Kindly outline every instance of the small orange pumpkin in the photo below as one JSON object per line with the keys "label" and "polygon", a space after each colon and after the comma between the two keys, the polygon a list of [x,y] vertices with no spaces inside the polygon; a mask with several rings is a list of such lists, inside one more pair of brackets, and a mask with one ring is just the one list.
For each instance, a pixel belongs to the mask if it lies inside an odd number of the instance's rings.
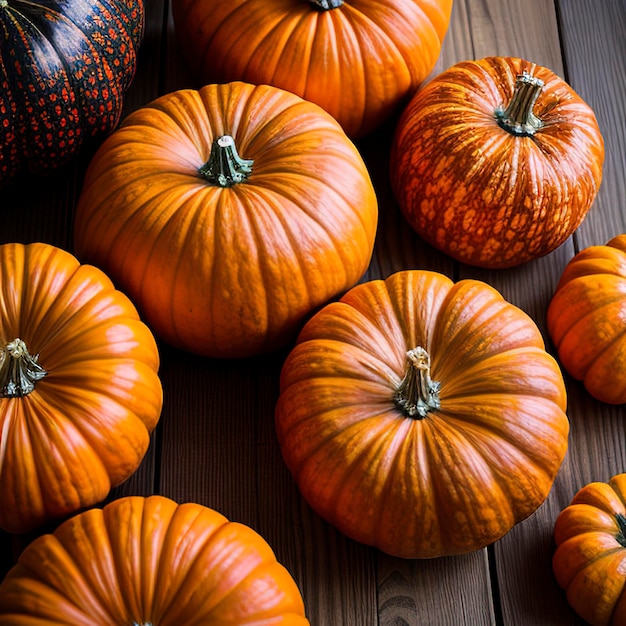
{"label": "small orange pumpkin", "polygon": [[549,334],[557,350],[559,359],[567,372],[574,378],[583,382],[585,387],[594,398],[609,404],[626,404],[626,233],[613,238],[605,245],[591,246],[581,251],[572,258],[565,268],[547,310],[547,324]]}
{"label": "small orange pumpkin", "polygon": [[623,626],[626,622],[626,474],[617,474],[607,482],[592,482],[582,488],[558,517],[554,529],[554,537],[557,548],[553,557],[553,570],[558,583],[566,592],[568,602],[581,617],[594,626]]}
{"label": "small orange pumpkin", "polygon": [[593,111],[567,84],[550,70],[518,58],[490,57],[475,61],[465,61],[448,68],[419,90],[405,110],[398,123],[391,154],[391,181],[398,203],[408,222],[428,243],[461,262],[477,266],[501,268],[517,265],[547,254],[562,244],[578,227],[591,207],[601,183],[604,154],[604,143]]}
{"label": "small orange pumpkin", "polygon": [[548,494],[566,452],[569,426],[565,413],[566,391],[557,362],[545,351],[541,333],[529,317],[485,283],[469,279],[455,283],[439,273],[411,270],[355,286],[338,301],[328,304],[306,323],[282,370],[276,416],[277,435],[284,459],[306,501],[324,518],[353,539],[403,558],[427,558],[473,551],[494,542],[538,508]]}
{"label": "small orange pumpkin", "polygon": [[48,521],[68,515],[104,499],[112,487],[124,481],[136,470],[144,456],[161,411],[163,390],[158,376],[159,356],[154,338],[127,297],[115,289],[109,278],[97,268],[80,264],[71,254],[46,243],[0,245],[0,527],[15,533],[25,532]]}
{"label": "small orange pumpkin", "polygon": [[90,626],[94,624],[105,625],[183,626],[192,624],[234,626],[253,624],[304,626],[308,624],[301,595],[295,582],[264,539],[248,526],[230,521],[216,511],[195,503],[178,504],[167,498],[156,495],[148,497],[128,497],[113,501],[101,509],[92,509],[67,520],[51,534],[43,535],[27,546],[0,586],[0,622],[5,626],[32,624]]}
{"label": "small orange pumpkin", "polygon": [[293,338],[307,314],[357,282],[365,272],[371,258],[377,226],[378,204],[372,183],[362,157],[336,121],[321,108],[286,91],[265,85],[255,86],[240,82],[172,92],[130,114],[101,146],[90,164],[76,211],[75,244],[78,257],[103,268],[130,297],[159,337],[175,346],[211,357],[244,357],[274,350]]}

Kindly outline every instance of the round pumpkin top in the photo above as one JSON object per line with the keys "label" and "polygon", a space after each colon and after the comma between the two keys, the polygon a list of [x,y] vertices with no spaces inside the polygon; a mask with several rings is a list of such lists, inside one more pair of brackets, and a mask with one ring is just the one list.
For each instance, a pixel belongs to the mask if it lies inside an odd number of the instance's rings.
{"label": "round pumpkin top", "polygon": [[569,425],[565,412],[566,391],[558,365],[546,351],[536,323],[487,284],[473,280],[453,281],[435,272],[408,270],[354,287],[339,300],[322,308],[305,326],[283,367],[276,413],[276,429],[283,456],[306,500],[319,514],[354,539],[403,558],[426,558],[472,551],[493,543],[536,509],[547,497],[567,449]]}
{"label": "round pumpkin top", "polygon": [[356,283],[366,271],[373,251],[378,212],[376,195],[362,157],[336,121],[320,107],[276,87],[238,82],[172,92],[130,114],[98,150],[88,169],[76,211],[75,242],[78,257],[103,268],[133,300],[156,334],[172,345],[211,357],[244,357],[275,349],[293,338],[307,314]]}
{"label": "round pumpkin top", "polygon": [[158,376],[159,356],[154,338],[128,298],[114,287],[110,279],[98,268],[81,264],[69,253],[48,244],[34,243],[29,245],[7,244],[0,246],[0,460],[0,527],[15,533],[22,533],[53,519],[64,517],[104,499],[111,488],[128,478],[138,467],[149,445],[149,436],[159,419],[162,403],[162,388]]}
{"label": "round pumpkin top", "polygon": [[91,509],[66,521],[52,533],[41,536],[27,546],[0,586],[0,622],[5,626],[22,624],[73,625],[92,625],[179,626],[191,624],[244,626],[263,623],[302,626],[308,624],[301,595],[295,582],[263,538],[248,526],[230,521],[216,511],[195,503],[178,504],[162,496],[120,498],[99,509]]}

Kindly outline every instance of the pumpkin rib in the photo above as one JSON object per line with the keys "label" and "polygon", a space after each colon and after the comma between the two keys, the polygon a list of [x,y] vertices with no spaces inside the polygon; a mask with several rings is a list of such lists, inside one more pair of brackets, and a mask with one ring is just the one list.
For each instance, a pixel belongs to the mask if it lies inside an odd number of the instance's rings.
{"label": "pumpkin rib", "polygon": [[[473,482],[462,484],[456,489],[457,482],[454,477],[456,471],[445,471],[449,469],[457,469],[460,464],[464,469],[462,473],[467,477],[466,470],[471,468],[467,456],[468,449],[472,450],[472,457],[476,457],[477,450],[473,446],[469,448],[458,445],[466,438],[461,434],[453,431],[441,416],[437,416],[437,424],[425,429],[425,433],[430,433],[429,456],[431,466],[437,466],[438,479],[431,484],[438,507],[438,519],[449,521],[440,525],[446,548],[440,547],[440,555],[469,552],[468,544],[460,543],[458,537],[462,526],[465,533],[474,529],[478,531],[473,536],[474,540],[484,545],[485,531],[488,525],[488,520],[480,517],[489,510],[484,489],[477,486],[484,501],[480,503],[480,498],[472,498],[472,493],[476,496],[477,492],[472,490]],[[482,454],[478,453],[477,458],[482,461],[481,473],[491,473],[491,465],[486,463]],[[503,506],[498,510],[505,520],[503,525],[507,525],[507,511],[505,507],[506,499],[496,499]],[[456,456],[453,464],[441,461],[462,451],[463,457]],[[498,533],[488,530],[489,544],[493,541]],[[450,502],[455,502],[457,506],[454,515],[450,515]],[[463,521],[459,523],[459,514],[463,516]],[[433,417],[430,416],[424,419],[430,419],[432,425]],[[497,488],[500,492],[500,485],[496,483]],[[443,445],[445,440],[449,445]],[[473,521],[467,518],[474,517]]]}

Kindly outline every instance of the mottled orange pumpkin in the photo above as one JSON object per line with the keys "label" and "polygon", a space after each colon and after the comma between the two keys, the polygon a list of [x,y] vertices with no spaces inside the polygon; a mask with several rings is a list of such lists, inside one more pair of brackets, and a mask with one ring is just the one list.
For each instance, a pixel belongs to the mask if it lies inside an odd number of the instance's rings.
{"label": "mottled orange pumpkin", "polygon": [[569,426],[565,412],[566,392],[557,362],[545,351],[542,336],[532,319],[485,283],[469,279],[455,283],[441,274],[413,269],[353,287],[340,301],[328,304],[306,323],[282,370],[276,416],[277,435],[284,459],[305,499],[324,518],[353,539],[403,558],[427,558],[473,551],[494,542],[538,508],[548,494],[566,452]]}
{"label": "mottled orange pumpkin", "polygon": [[440,54],[442,41],[448,28],[452,7],[452,0],[217,0],[173,0],[172,9],[178,42],[188,63],[202,84],[241,80],[256,84],[269,84],[285,89],[321,106],[337,119],[349,136],[354,138],[366,134],[388,117],[417,87],[431,72]]}
{"label": "mottled orange pumpkin", "polygon": [[626,233],[613,238],[605,245],[591,246],[577,253],[566,266],[548,307],[547,316],[548,331],[558,353],[559,359],[566,370],[572,377],[583,382],[585,387],[594,398],[610,404],[626,404]]}
{"label": "mottled orange pumpkin", "polygon": [[195,503],[178,504],[162,496],[120,498],[100,509],[91,509],[68,520],[51,534],[43,535],[27,546],[0,586],[0,622],[3,626],[68,625],[76,626],[109,625],[161,626],[214,625],[226,626],[267,625],[304,626],[308,624],[301,595],[295,582],[264,539],[248,526],[230,521],[218,512]]}
{"label": "mottled orange pumpkin", "polygon": [[286,91],[265,85],[255,86],[240,82],[172,92],[130,114],[101,146],[90,164],[76,211],[75,244],[78,257],[103,268],[133,300],[157,335],[174,346],[212,357],[246,357],[276,349],[294,337],[308,313],[356,283],[368,268],[377,227],[378,206],[375,192],[362,157],[336,121],[320,107]]}
{"label": "mottled orange pumpkin", "polygon": [[581,617],[594,626],[623,626],[626,622],[626,474],[617,474],[607,482],[593,482],[586,485],[576,494],[570,505],[563,510],[557,519],[554,530],[556,549],[553,559],[553,570],[558,583],[566,592],[568,602]]}
{"label": "mottled orange pumpkin", "polygon": [[158,375],[159,357],[153,336],[127,297],[115,289],[110,279],[97,268],[81,264],[68,252],[47,244],[37,243],[29,245],[7,244],[0,246],[0,488],[0,527],[15,533],[25,532],[48,521],[66,516],[103,500],[112,487],[124,481],[136,470],[144,456],[161,412],[162,390]]}
{"label": "mottled orange pumpkin", "polygon": [[461,262],[476,266],[499,268],[514,266],[547,254],[562,244],[578,227],[591,207],[601,182],[604,156],[604,143],[593,111],[565,82],[550,70],[518,58],[490,57],[481,60],[460,62],[441,73],[418,91],[405,110],[398,123],[391,156],[391,182],[399,205],[408,222],[428,243]]}

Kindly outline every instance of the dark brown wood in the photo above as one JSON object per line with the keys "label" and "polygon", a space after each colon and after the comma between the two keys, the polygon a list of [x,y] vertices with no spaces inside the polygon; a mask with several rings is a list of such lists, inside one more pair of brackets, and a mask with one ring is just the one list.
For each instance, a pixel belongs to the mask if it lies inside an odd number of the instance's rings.
{"label": "dark brown wood", "polygon": [[[109,500],[123,495],[160,493],[181,502],[194,501],[217,509],[231,519],[250,525],[266,539],[300,586],[311,623],[317,626],[465,625],[550,626],[583,624],[569,607],[551,572],[552,531],[556,516],[583,484],[626,471],[626,409],[595,402],[579,383],[566,376],[571,427],[570,448],[550,496],[541,508],[494,545],[469,555],[422,561],[401,560],[350,540],[320,518],[303,501],[282,460],[273,429],[280,370],[286,351],[251,359],[225,362],[197,357],[160,344],[165,402],[162,417],[147,455],[137,473],[110,494]],[[440,271],[454,278],[472,277],[491,283],[509,300],[530,314],[543,332],[548,350],[545,310],[563,268],[576,251],[626,231],[626,128],[624,117],[626,94],[626,2],[622,0],[456,0],[450,27],[435,73],[460,60],[493,55],[519,56],[548,67],[566,79],[595,110],[607,144],[604,178],[600,193],[583,225],[562,247],[546,257],[507,271],[489,271],[463,266],[423,243],[405,222],[393,198],[388,179],[388,156],[396,118],[357,143],[369,168],[380,204],[379,230],[371,265],[362,280],[381,278],[401,269],[420,268]],[[46,180],[23,175],[2,191],[0,241],[45,241],[72,251],[73,212],[87,165],[97,145],[96,141],[73,163]],[[196,86],[179,55],[168,0],[146,0],[147,24],[138,70],[125,104],[126,113],[171,90]],[[0,532],[0,578],[36,534],[19,537]]]}

